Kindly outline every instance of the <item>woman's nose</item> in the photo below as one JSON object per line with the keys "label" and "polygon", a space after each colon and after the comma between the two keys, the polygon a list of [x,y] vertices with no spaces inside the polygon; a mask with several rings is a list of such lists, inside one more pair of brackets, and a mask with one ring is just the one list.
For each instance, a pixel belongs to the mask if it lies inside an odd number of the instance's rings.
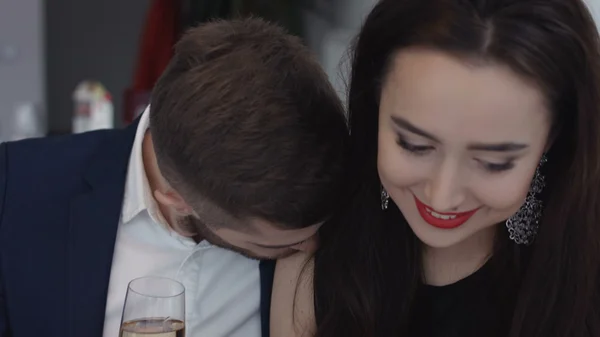
{"label": "woman's nose", "polygon": [[450,212],[458,209],[465,199],[465,195],[461,177],[460,176],[457,169],[447,165],[446,167],[442,167],[430,178],[426,184],[424,193],[428,203],[434,210],[441,212]]}

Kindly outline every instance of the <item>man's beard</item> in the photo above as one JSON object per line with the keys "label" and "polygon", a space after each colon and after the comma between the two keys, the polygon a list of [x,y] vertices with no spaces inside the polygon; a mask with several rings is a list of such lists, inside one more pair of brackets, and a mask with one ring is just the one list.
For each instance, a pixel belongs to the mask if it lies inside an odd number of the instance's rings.
{"label": "man's beard", "polygon": [[199,219],[193,216],[186,216],[178,220],[180,226],[188,232],[197,234],[192,237],[196,243],[198,243],[203,240],[205,240],[213,245],[242,255],[248,258],[256,260],[267,260],[276,259],[277,257],[270,256],[270,257],[258,255],[248,250],[238,247],[227,242],[218,236],[203,222]]}

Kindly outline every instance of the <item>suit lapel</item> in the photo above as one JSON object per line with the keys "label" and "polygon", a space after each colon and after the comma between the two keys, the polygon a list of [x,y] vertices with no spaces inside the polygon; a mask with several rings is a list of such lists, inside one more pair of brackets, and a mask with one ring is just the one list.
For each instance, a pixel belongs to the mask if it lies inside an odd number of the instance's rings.
{"label": "suit lapel", "polygon": [[270,317],[271,297],[273,284],[273,280],[276,261],[260,261],[260,277],[261,299],[260,303],[261,317],[262,337],[270,337]]}
{"label": "suit lapel", "polygon": [[109,136],[92,160],[84,178],[88,186],[88,190],[72,199],[69,238],[69,275],[67,287],[69,299],[70,337],[101,337],[103,332],[106,301],[116,234],[121,212],[128,162],[138,122],[124,130],[116,132]]}

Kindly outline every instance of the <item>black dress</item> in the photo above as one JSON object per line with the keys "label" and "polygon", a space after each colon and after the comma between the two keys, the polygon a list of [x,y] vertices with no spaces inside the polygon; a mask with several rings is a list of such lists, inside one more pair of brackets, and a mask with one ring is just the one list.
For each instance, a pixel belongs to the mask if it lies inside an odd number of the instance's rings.
{"label": "black dress", "polygon": [[498,302],[491,287],[492,286],[489,262],[473,274],[453,284],[441,286],[420,285],[415,298],[409,328],[409,337],[475,337],[506,336],[508,328],[505,318],[506,312],[501,313],[496,310]]}

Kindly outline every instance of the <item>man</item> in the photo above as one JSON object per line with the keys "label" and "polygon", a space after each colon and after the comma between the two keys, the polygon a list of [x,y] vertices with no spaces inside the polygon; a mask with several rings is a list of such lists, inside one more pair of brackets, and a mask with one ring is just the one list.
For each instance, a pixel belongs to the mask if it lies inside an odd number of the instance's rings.
{"label": "man", "polygon": [[7,143],[0,146],[0,336],[23,337],[110,337],[118,335],[127,283],[137,277],[156,275],[178,279],[186,288],[186,336],[261,336],[267,336],[273,262],[259,262],[255,259],[270,260],[312,247],[317,230],[337,205],[342,182],[344,150],[348,135],[342,105],[321,69],[297,39],[285,34],[281,29],[255,18],[236,21],[217,21],[188,31],[177,45],[174,58],[153,91],[150,106],[134,124],[123,130],[98,131],[72,136]]}

